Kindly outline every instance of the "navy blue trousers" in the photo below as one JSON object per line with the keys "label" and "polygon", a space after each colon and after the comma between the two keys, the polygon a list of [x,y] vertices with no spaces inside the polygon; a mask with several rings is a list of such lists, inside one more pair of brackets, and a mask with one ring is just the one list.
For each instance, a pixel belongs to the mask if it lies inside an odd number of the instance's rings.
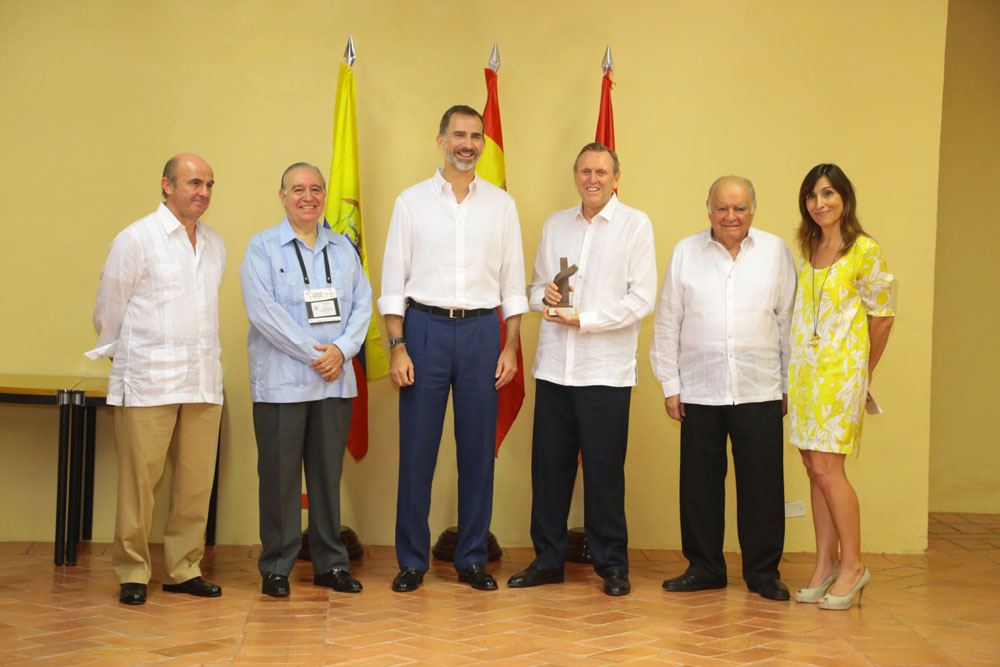
{"label": "navy blue trousers", "polygon": [[407,349],[414,367],[414,384],[400,389],[399,405],[400,453],[396,524],[396,550],[399,566],[425,572],[429,567],[430,533],[428,522],[432,484],[449,392],[453,391],[454,425],[458,474],[458,535],[454,564],[460,572],[475,563],[487,563],[487,541],[492,512],[495,444],[497,415],[496,367],[500,349],[500,323],[495,313],[468,319],[452,319],[412,309],[407,310],[403,325]]}
{"label": "navy blue trousers", "polygon": [[611,571],[628,572],[627,531],[624,501],[625,495],[624,467],[627,443],[631,387],[587,386],[573,387],[537,380],[532,449],[532,496],[531,535],[536,553],[535,566],[542,570],[563,570],[567,551],[567,522],[578,465],[578,452],[583,461],[585,531],[595,570],[602,578]]}
{"label": "navy blue trousers", "polygon": [[725,521],[725,482],[728,464],[726,451],[727,437],[731,440],[736,479],[737,501],[737,527],[742,556],[743,578],[752,588],[770,579],[780,579],[778,566],[783,550],[785,524],[783,477],[783,429],[781,400],[737,405],[712,406],[685,404],[686,415],[681,424],[680,502],[683,555],[691,562],[688,571],[715,580],[726,580],[727,572],[723,552]]}

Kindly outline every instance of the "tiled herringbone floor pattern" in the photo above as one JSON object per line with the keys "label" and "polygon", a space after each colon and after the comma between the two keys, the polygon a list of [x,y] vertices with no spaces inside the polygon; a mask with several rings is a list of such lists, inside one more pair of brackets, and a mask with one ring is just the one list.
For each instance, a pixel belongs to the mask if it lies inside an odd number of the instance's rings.
{"label": "tiled herringbone floor pattern", "polygon": [[[351,568],[366,586],[360,595],[337,594],[311,585],[311,567],[300,561],[292,575],[292,597],[279,601],[260,595],[254,548],[226,546],[210,550],[204,567],[207,578],[225,587],[221,599],[200,599],[162,592],[154,581],[147,605],[131,608],[118,604],[107,544],[85,544],[77,567],[53,567],[51,543],[0,543],[0,664],[268,664],[436,664],[583,665],[612,663],[822,665],[915,664],[1000,664],[1000,515],[931,514],[929,551],[921,555],[866,555],[873,578],[862,607],[845,612],[820,611],[814,605],[768,602],[746,591],[740,578],[738,556],[729,553],[730,585],[726,590],[672,595],[661,590],[661,581],[684,570],[680,552],[635,550],[631,555],[632,594],[623,598],[606,597],[589,566],[569,565],[565,584],[518,590],[505,588],[505,579],[530,561],[529,549],[507,549],[501,562],[488,566],[502,585],[498,592],[479,592],[457,582],[450,564],[435,562],[419,592],[395,594],[388,587],[397,570],[391,547],[372,547]],[[791,588],[804,585],[811,569],[810,554],[786,554],[781,572]]]}

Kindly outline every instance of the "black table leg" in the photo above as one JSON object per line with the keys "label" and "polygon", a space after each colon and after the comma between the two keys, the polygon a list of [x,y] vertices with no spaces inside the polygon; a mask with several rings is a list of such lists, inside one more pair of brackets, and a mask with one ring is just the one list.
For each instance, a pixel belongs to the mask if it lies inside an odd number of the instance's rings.
{"label": "black table leg", "polygon": [[86,425],[84,460],[83,498],[83,510],[81,540],[92,540],[93,503],[94,495],[95,442],[96,438],[96,406],[89,405],[85,407]]}
{"label": "black table leg", "polygon": [[74,390],[72,394],[72,429],[70,459],[68,512],[67,521],[66,564],[71,566],[76,565],[77,557],[77,548],[80,537],[81,511],[81,498],[83,470],[84,396],[83,392]]}
{"label": "black table leg", "polygon": [[54,559],[55,565],[60,566],[64,564],[64,556],[66,524],[67,468],[71,420],[71,392],[67,390],[58,390],[57,401],[59,408],[59,427],[57,473],[56,516]]}

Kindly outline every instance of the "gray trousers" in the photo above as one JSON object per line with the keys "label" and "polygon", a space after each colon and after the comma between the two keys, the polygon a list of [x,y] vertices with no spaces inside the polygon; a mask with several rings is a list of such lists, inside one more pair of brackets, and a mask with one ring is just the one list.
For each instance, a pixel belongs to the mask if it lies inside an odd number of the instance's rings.
{"label": "gray trousers", "polygon": [[308,520],[310,553],[315,574],[324,573],[336,568],[349,569],[349,557],[340,537],[340,483],[344,453],[352,415],[352,399],[328,398],[322,400],[297,403],[253,403],[253,416],[258,455],[260,533],[263,548],[258,562],[259,570],[287,576],[291,571],[301,546],[301,483],[303,465],[309,501]]}

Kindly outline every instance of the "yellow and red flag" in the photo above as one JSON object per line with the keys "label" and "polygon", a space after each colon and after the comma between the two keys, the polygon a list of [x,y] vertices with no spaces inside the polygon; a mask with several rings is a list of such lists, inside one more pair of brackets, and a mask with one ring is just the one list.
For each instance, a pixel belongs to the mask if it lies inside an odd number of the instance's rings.
{"label": "yellow and red flag", "polygon": [[[482,178],[506,190],[506,182],[502,133],[497,90],[497,71],[500,65],[498,51],[495,43],[485,76],[487,91],[487,99],[483,113],[485,141],[484,149],[476,168],[477,174]],[[517,370],[512,381],[499,390],[495,451],[497,455],[504,438],[518,415],[525,395],[525,385],[522,353],[518,343],[517,354]],[[506,328],[502,313],[498,307],[497,312],[501,325],[501,350],[504,346],[506,341]]]}
{"label": "yellow and red flag", "polygon": [[[354,59],[353,40],[349,40],[345,57],[349,63],[340,65],[335,104],[333,136],[333,156],[330,170],[326,210],[327,225],[333,230],[348,237],[359,254],[365,274],[370,276],[369,271],[361,204],[356,114],[356,86],[352,66]],[[368,451],[368,417],[367,380],[380,378],[388,374],[389,366],[373,312],[364,344],[353,362],[358,388],[358,396],[354,399],[351,427],[347,447],[356,461],[360,460]]]}

